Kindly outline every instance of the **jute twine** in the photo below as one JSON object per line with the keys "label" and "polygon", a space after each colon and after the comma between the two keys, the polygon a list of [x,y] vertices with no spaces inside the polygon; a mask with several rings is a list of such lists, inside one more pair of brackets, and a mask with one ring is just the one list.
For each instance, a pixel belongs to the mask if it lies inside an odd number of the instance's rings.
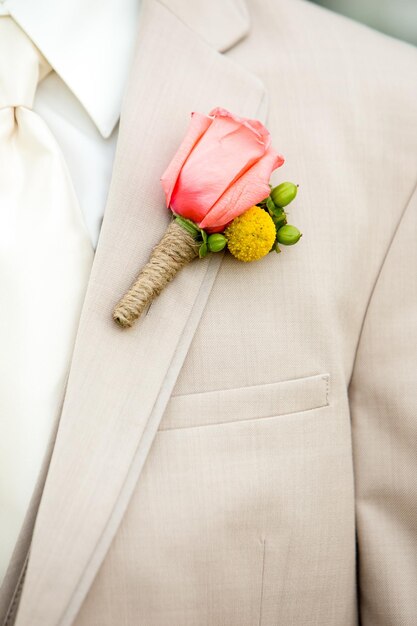
{"label": "jute twine", "polygon": [[183,267],[198,256],[199,245],[190,233],[173,220],[168,227],[163,237],[153,250],[149,261],[141,271],[130,289],[117,304],[113,312],[113,319],[120,327],[129,328],[138,319],[146,308]]}

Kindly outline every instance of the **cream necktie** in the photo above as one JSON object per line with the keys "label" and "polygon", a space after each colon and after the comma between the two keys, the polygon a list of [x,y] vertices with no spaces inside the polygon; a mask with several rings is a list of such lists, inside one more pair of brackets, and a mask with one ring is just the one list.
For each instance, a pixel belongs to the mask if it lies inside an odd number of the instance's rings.
{"label": "cream necktie", "polygon": [[37,85],[51,70],[45,59],[11,17],[1,16],[0,24],[0,355],[0,584],[9,561],[25,515],[54,424],[58,419],[82,303],[93,259],[93,250],[61,151],[44,121],[31,109]]}

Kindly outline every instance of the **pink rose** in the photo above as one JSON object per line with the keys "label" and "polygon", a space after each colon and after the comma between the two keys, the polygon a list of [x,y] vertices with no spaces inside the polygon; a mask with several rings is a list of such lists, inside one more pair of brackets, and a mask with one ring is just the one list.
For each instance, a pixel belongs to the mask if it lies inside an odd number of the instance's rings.
{"label": "pink rose", "polygon": [[233,219],[268,196],[270,191],[269,182],[272,171],[283,164],[284,158],[272,148],[270,134],[261,122],[239,117],[222,108],[215,108],[209,116],[199,113],[193,113],[188,131],[176,154],[163,175],[161,181],[166,197],[166,202],[173,212],[196,222],[200,227],[212,232],[221,231]]}

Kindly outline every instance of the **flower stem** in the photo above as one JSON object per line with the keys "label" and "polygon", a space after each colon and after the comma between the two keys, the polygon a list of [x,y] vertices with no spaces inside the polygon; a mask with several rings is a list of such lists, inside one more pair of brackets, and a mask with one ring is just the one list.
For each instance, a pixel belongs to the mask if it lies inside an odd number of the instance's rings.
{"label": "flower stem", "polygon": [[113,312],[113,320],[120,326],[124,328],[131,327],[147,307],[184,266],[198,256],[199,244],[190,232],[173,220],[160,241],[153,250],[149,261],[141,271],[130,289],[117,304]]}

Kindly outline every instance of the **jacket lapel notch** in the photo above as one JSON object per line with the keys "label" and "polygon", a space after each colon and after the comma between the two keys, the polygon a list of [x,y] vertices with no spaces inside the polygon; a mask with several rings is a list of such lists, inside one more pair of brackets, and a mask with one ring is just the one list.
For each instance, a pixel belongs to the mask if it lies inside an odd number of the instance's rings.
{"label": "jacket lapel notch", "polygon": [[198,34],[216,50],[224,52],[232,47],[249,33],[250,23],[248,12],[244,0],[193,0],[192,4],[189,0],[159,0],[192,30]]}

